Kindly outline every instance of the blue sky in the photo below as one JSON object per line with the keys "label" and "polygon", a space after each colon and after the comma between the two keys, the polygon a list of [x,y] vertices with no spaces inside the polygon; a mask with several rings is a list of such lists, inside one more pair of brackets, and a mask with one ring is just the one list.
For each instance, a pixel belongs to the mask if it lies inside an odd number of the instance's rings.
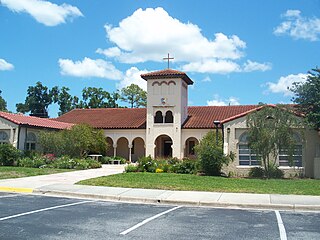
{"label": "blue sky", "polygon": [[[141,73],[164,69],[168,65],[161,59],[169,53],[175,58],[171,64],[171,68],[185,71],[195,83],[189,90],[189,104],[194,106],[213,105],[272,103],[290,103],[292,96],[287,89],[293,82],[304,81],[309,70],[319,66],[320,32],[320,0],[299,1],[295,0],[280,1],[276,0],[262,1],[251,0],[233,1],[229,0],[187,1],[118,0],[114,1],[92,0],[54,0],[0,0],[0,89],[10,111],[16,112],[15,103],[24,102],[28,86],[34,85],[38,80],[48,87],[59,86],[68,86],[72,95],[81,96],[81,90],[85,87],[100,87],[111,92],[134,83],[145,89],[147,84],[139,77]],[[57,116],[58,106],[52,105],[49,109],[50,118]]]}

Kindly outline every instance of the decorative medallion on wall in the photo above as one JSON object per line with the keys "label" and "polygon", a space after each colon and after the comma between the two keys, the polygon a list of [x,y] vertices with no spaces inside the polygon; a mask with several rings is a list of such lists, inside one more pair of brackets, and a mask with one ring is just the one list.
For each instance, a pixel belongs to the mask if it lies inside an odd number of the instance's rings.
{"label": "decorative medallion on wall", "polygon": [[166,98],[161,98],[161,102],[162,104],[166,104],[167,100]]}

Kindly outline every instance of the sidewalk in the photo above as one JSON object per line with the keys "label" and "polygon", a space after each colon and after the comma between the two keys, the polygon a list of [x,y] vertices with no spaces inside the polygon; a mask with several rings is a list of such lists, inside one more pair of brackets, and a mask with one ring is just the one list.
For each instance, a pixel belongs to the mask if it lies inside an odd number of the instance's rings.
{"label": "sidewalk", "polygon": [[163,204],[185,205],[194,206],[217,207],[242,208],[268,209],[287,210],[320,211],[320,196],[289,195],[267,194],[231,193],[209,192],[175,191],[148,189],[117,188],[113,187],[99,187],[95,186],[73,185],[78,181],[94,177],[110,175],[123,172],[125,166],[115,165],[105,165],[100,169],[96,169],[55,174],[50,175],[4,180],[0,180],[0,191],[28,192],[38,194],[94,199],[101,200],[142,203]]}

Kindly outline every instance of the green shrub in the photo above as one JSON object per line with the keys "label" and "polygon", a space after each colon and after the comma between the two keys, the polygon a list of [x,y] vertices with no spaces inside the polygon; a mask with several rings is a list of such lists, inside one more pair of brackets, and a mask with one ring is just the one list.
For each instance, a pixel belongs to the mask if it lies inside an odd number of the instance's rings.
{"label": "green shrub", "polygon": [[61,157],[56,159],[50,166],[61,169],[76,169],[81,170],[95,168],[99,168],[101,167],[101,163],[93,159],[74,159],[67,156],[63,156]]}
{"label": "green shrub", "polygon": [[139,159],[138,160],[138,168],[140,172],[149,172],[154,173],[156,170],[158,163],[157,165],[156,161],[151,158],[151,156],[147,156],[149,157],[142,157]]}
{"label": "green shrub", "polygon": [[19,159],[21,155],[21,152],[14,147],[13,145],[9,144],[1,144],[0,147],[0,166],[13,166]]}
{"label": "green shrub", "polygon": [[112,161],[116,160],[120,160],[121,165],[122,164],[124,164],[128,161],[124,158],[119,156],[114,157],[107,156],[103,157],[100,159],[99,160],[100,163],[104,164],[108,164],[112,163]]}
{"label": "green shrub", "polygon": [[265,176],[265,172],[263,168],[261,167],[253,167],[255,168],[251,168],[249,172],[249,177],[254,178],[264,178]]}
{"label": "green shrub", "polygon": [[133,172],[138,172],[139,168],[137,165],[134,165],[130,164],[125,167],[125,171],[126,173]]}
{"label": "green shrub", "polygon": [[88,168],[90,169],[97,168],[101,168],[101,164],[100,162],[93,159],[85,159],[86,163],[88,164]]}
{"label": "green shrub", "polygon": [[[254,167],[256,168],[251,168],[249,172],[249,177],[254,178],[266,178],[266,170],[261,167]],[[269,167],[269,178],[277,178],[277,179],[285,177],[284,176],[284,172],[276,166],[272,166],[274,167]]]}
{"label": "green shrub", "polygon": [[35,156],[37,157],[31,158],[27,157],[23,158],[18,161],[18,166],[22,167],[37,168],[43,167],[46,164],[45,159],[45,158],[39,156]]}
{"label": "green shrub", "polygon": [[186,159],[180,162],[181,163],[176,164],[175,173],[184,174],[196,174],[198,172],[199,168],[199,161],[195,160]]}

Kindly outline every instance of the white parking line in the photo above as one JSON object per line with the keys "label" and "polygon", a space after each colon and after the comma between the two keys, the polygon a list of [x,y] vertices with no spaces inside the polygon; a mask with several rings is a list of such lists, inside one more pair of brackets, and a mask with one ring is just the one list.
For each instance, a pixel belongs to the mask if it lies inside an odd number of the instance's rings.
{"label": "white parking line", "polygon": [[21,196],[18,194],[14,194],[10,195],[0,196],[0,200],[2,198],[8,198],[12,197]]}
{"label": "white parking line", "polygon": [[1,218],[0,217],[0,221],[8,220],[9,219],[16,218],[22,216],[29,215],[35,213],[51,210],[65,207],[77,205],[86,203],[90,202],[94,202],[92,201],[81,201],[83,202],[79,202],[68,204],[62,205],[46,208],[36,210],[23,213],[18,214],[5,217]]}
{"label": "white parking line", "polygon": [[170,212],[182,207],[183,206],[178,206],[173,208],[158,214],[152,217],[148,218],[141,222],[126,230],[120,233],[121,235],[125,235],[134,230],[155,219]]}
{"label": "white parking line", "polygon": [[280,239],[283,240],[287,240],[286,230],[285,229],[281,216],[279,211],[275,210],[275,212],[277,219],[279,229],[280,235]]}

